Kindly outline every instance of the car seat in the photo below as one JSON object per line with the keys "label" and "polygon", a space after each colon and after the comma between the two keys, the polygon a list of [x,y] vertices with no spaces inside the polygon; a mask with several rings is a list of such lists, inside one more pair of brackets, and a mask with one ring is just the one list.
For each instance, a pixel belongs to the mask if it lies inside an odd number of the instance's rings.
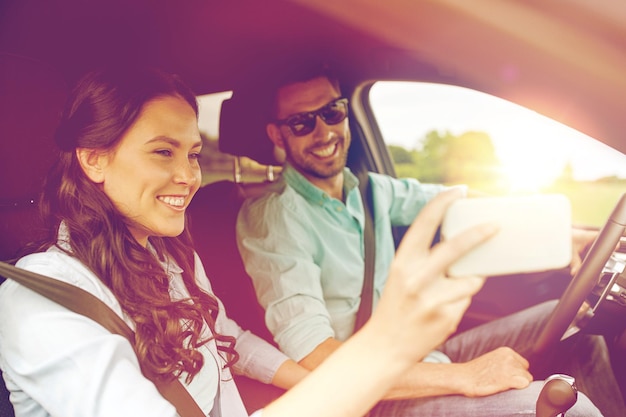
{"label": "car seat", "polygon": [[270,342],[274,339],[264,323],[264,311],[257,301],[252,282],[246,272],[237,247],[236,236],[236,221],[239,210],[246,197],[250,195],[246,190],[254,187],[227,180],[223,180],[203,186],[196,194],[187,210],[189,225],[195,248],[202,261],[215,293],[225,305],[228,316],[236,321],[241,326]]}
{"label": "car seat", "polygon": [[[195,248],[202,261],[215,293],[223,303],[229,317],[233,319],[242,327],[272,343],[273,337],[265,325],[263,308],[258,303],[252,282],[246,271],[238,250],[236,239],[236,223],[238,212],[245,198],[262,193],[269,183],[240,183],[237,175],[231,180],[224,180],[206,185],[198,191],[187,210],[188,226],[193,238]],[[265,122],[259,109],[258,96],[239,92],[235,92],[232,97],[223,103],[220,115],[218,147],[221,151],[239,158],[245,156],[264,165],[279,165],[280,161],[276,159],[272,143],[265,136]],[[248,412],[258,410],[285,391],[241,376],[235,376],[236,382]]]}
{"label": "car seat", "polygon": [[[2,192],[0,199],[0,260],[7,261],[18,257],[24,245],[40,237],[43,229],[38,215],[37,200],[46,174],[55,157],[56,153],[53,137],[68,91],[67,83],[57,74],[43,63],[19,56],[4,53],[0,53],[0,146],[0,188]],[[0,377],[0,417],[13,417],[14,414],[3,379]]]}
{"label": "car seat", "polygon": [[[202,260],[215,292],[225,305],[229,316],[233,318],[243,327],[272,343],[273,339],[264,322],[264,313],[262,307],[258,304],[251,280],[246,272],[237,247],[236,236],[236,223],[238,212],[245,198],[262,192],[268,183],[243,183],[239,180],[237,174],[232,180],[224,180],[206,185],[197,192],[187,211],[190,229],[196,250]],[[218,146],[221,152],[232,154],[236,159],[245,156],[265,165],[279,165],[274,155],[272,143],[265,137],[264,120],[254,108],[256,102],[255,97],[247,94],[236,93],[223,103],[220,114]]]}

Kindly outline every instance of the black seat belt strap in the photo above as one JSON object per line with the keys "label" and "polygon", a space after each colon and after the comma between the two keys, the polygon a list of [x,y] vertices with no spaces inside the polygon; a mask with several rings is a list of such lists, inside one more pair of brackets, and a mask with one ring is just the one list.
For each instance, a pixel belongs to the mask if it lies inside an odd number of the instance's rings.
{"label": "black seat belt strap", "polygon": [[367,321],[371,315],[373,306],[374,286],[375,254],[374,209],[373,196],[371,182],[369,178],[367,170],[363,170],[359,175],[359,189],[361,193],[365,213],[364,226],[364,279],[361,294],[361,301],[357,313],[354,330],[355,332],[361,328]]}
{"label": "black seat belt strap", "polygon": [[[121,335],[130,341],[131,345],[134,346],[134,333],[122,319],[109,307],[99,299],[87,291],[62,281],[16,267],[0,261],[0,274],[7,279],[11,279],[66,308],[74,312],[85,316],[97,322],[112,333]],[[177,378],[167,380],[146,375],[155,385],[163,397],[175,406],[178,414],[182,417],[206,417],[198,405]]]}

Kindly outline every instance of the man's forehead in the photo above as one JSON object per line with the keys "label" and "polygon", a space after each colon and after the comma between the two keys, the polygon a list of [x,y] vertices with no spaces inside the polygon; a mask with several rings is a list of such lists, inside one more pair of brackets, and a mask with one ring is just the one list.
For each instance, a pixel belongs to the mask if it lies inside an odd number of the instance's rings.
{"label": "man's forehead", "polygon": [[340,96],[340,93],[326,77],[319,77],[306,81],[293,83],[280,88],[277,95],[277,109],[279,113],[279,117],[298,112],[314,110]]}

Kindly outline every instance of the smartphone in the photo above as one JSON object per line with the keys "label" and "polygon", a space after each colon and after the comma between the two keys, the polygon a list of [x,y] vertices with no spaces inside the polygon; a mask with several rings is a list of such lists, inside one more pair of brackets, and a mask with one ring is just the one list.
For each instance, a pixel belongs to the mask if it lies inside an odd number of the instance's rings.
{"label": "smartphone", "polygon": [[499,230],[496,235],[473,249],[455,262],[448,270],[448,276],[478,275],[483,276],[492,276],[534,272],[563,268],[570,264],[572,256],[572,231],[571,206],[568,198],[560,194],[543,194],[527,196],[486,197],[466,198],[455,201],[446,211],[441,227],[441,236],[444,241],[475,225],[488,222],[497,223]]}

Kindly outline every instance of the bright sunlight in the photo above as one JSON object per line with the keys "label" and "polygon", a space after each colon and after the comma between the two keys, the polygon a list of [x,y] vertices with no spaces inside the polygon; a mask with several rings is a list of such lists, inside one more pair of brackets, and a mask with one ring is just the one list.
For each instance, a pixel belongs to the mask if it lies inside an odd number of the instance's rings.
{"label": "bright sunlight", "polygon": [[370,97],[373,109],[386,142],[409,149],[420,149],[422,140],[428,132],[435,131],[457,135],[473,131],[487,133],[492,141],[498,158],[502,165],[500,181],[507,184],[511,193],[524,192],[536,192],[552,183],[567,170],[575,180],[587,181],[605,177],[614,177],[626,178],[626,156],[570,128],[522,107],[498,98],[472,90],[453,86],[423,83],[379,82],[372,88]]}

